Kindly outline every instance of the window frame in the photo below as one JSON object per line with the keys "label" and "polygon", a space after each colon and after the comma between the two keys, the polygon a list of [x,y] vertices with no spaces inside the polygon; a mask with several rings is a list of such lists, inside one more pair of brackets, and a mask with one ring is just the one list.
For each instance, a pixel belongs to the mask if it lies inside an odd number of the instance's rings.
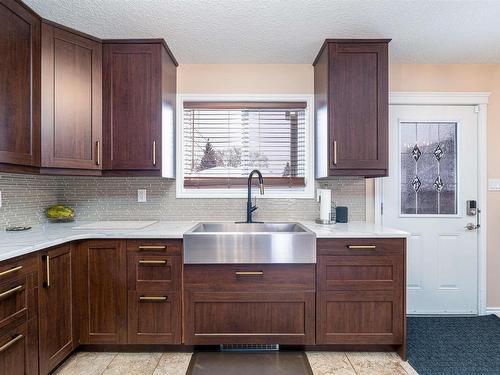
{"label": "window frame", "polygon": [[[188,189],[184,187],[184,168],[183,164],[184,146],[183,118],[184,108],[184,102],[219,102],[244,102],[246,101],[275,102],[300,101],[308,103],[305,111],[305,153],[306,157],[305,168],[305,188],[273,188],[269,187],[265,190],[265,194],[258,197],[263,199],[276,198],[301,199],[310,199],[315,197],[314,191],[315,187],[314,170],[314,95],[310,94],[251,95],[227,94],[177,94],[176,135],[176,198],[247,198],[247,188],[235,189]],[[265,184],[265,174],[264,176],[264,186]]]}

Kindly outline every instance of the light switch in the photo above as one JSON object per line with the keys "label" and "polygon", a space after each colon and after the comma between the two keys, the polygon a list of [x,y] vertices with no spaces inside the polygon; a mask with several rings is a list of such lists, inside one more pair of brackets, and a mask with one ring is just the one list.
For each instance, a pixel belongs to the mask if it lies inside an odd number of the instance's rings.
{"label": "light switch", "polygon": [[488,179],[488,190],[491,191],[500,191],[500,179]]}
{"label": "light switch", "polygon": [[147,201],[146,190],[147,189],[138,189],[137,192],[137,201],[143,203]]}

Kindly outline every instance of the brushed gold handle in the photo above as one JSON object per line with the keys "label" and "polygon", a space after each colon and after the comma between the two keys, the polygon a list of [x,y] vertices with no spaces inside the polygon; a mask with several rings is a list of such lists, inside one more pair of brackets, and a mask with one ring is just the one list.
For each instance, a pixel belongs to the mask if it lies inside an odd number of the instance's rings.
{"label": "brushed gold handle", "polygon": [[49,255],[44,255],[43,258],[45,259],[46,263],[46,280],[43,284],[44,287],[50,287],[50,259]]}
{"label": "brushed gold handle", "polygon": [[21,334],[19,334],[14,337],[8,342],[2,346],[0,348],[0,353],[4,351],[14,344],[15,343],[23,338],[23,335]]}
{"label": "brushed gold handle", "polygon": [[139,250],[165,250],[166,248],[166,246],[162,245],[141,245],[143,246],[139,246]]}
{"label": "brushed gold handle", "polygon": [[376,249],[376,245],[348,245],[347,247],[350,249]]}
{"label": "brushed gold handle", "polygon": [[0,293],[0,299],[1,299],[10,295],[22,289],[23,289],[23,285],[20,285],[4,292]]}
{"label": "brushed gold handle", "polygon": [[256,276],[263,275],[263,271],[236,271],[235,274],[237,276]]}
{"label": "brushed gold handle", "polygon": [[168,262],[165,260],[139,260],[138,264],[165,264]]}
{"label": "brushed gold handle", "polygon": [[2,272],[0,272],[0,276],[2,276],[18,271],[22,269],[23,267],[24,266],[20,265]]}
{"label": "brushed gold handle", "polygon": [[334,141],[333,144],[333,164],[336,165],[337,163],[337,141]]}
{"label": "brushed gold handle", "polygon": [[139,299],[141,301],[165,301],[167,300],[167,296],[140,296]]}
{"label": "brushed gold handle", "polygon": [[155,167],[156,163],[156,141],[153,141],[152,148],[152,158],[153,164]]}
{"label": "brushed gold handle", "polygon": [[100,165],[100,141],[96,141],[96,165]]}

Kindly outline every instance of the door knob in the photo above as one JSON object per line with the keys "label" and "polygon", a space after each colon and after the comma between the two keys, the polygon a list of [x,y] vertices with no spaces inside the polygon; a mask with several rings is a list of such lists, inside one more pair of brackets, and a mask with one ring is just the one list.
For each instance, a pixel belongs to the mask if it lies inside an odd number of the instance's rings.
{"label": "door knob", "polygon": [[479,224],[467,223],[467,226],[466,224],[465,228],[470,231],[475,230],[477,230],[480,226]]}

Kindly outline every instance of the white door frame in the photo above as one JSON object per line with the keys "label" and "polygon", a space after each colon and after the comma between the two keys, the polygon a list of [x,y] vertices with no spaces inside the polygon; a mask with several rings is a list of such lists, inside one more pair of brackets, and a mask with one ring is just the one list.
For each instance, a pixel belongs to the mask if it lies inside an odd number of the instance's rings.
{"label": "white door frame", "polygon": [[[478,110],[478,202],[480,203],[481,215],[481,229],[478,233],[478,315],[486,315],[486,267],[487,249],[486,245],[487,215],[487,115],[487,108],[490,92],[390,92],[389,97],[389,105],[466,105],[477,106]],[[382,224],[382,214],[381,210],[382,196],[382,179],[376,178],[374,185],[375,190],[374,199],[375,224]]]}

